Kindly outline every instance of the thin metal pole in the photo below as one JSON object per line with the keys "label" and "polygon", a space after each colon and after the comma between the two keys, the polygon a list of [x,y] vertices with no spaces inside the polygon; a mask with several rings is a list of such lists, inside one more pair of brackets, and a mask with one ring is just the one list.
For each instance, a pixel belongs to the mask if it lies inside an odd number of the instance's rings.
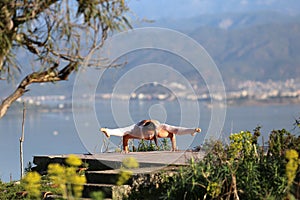
{"label": "thin metal pole", "polygon": [[21,179],[23,178],[24,174],[23,163],[24,165],[23,154],[23,144],[25,135],[24,134],[25,117],[26,115],[26,106],[24,101],[23,104],[23,110],[22,125],[22,133],[20,139],[19,138],[20,144],[20,168],[21,174],[20,172]]}

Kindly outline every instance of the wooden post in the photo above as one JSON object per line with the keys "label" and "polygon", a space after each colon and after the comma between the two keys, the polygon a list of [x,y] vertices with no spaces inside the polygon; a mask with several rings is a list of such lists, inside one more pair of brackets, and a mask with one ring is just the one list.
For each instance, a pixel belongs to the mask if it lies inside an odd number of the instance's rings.
{"label": "wooden post", "polygon": [[21,180],[22,179],[24,175],[24,171],[23,166],[24,166],[23,153],[23,144],[25,135],[24,134],[25,117],[26,113],[26,109],[25,102],[23,102],[23,110],[22,125],[22,133],[20,139],[19,138],[20,144],[20,173],[21,171],[20,176]]}

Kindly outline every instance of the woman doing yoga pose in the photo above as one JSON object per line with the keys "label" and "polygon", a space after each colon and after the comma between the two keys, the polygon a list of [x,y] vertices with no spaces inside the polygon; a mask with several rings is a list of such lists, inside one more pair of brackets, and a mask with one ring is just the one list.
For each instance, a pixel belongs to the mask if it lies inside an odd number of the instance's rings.
{"label": "woman doing yoga pose", "polygon": [[106,128],[101,128],[100,131],[102,131],[108,138],[111,136],[116,136],[123,137],[123,150],[127,153],[129,152],[128,145],[128,140],[131,139],[137,139],[154,140],[156,145],[157,145],[157,138],[170,138],[170,139],[172,143],[172,150],[175,151],[176,149],[176,139],[175,135],[181,135],[190,134],[194,136],[196,132],[201,132],[201,128],[193,128],[179,127],[166,124],[162,124],[158,121],[149,119],[151,120],[143,120],[137,123],[127,127],[121,128],[112,129]]}

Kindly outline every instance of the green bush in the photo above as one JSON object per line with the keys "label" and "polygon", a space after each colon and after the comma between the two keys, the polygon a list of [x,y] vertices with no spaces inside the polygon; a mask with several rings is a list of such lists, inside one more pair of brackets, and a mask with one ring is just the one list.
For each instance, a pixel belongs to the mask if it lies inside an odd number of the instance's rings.
{"label": "green bush", "polygon": [[57,199],[77,199],[81,197],[84,185],[86,179],[84,173],[81,171],[78,172],[78,167],[83,165],[82,161],[78,157],[74,155],[70,155],[66,160],[66,165],[64,166],[56,163],[48,165],[48,174],[43,176],[36,172],[28,169],[26,170],[27,172],[23,179],[19,182],[11,183],[0,183],[0,199],[37,199],[42,199],[47,194],[54,194],[62,197]]}
{"label": "green bush", "polygon": [[20,191],[24,191],[24,189],[23,185],[16,183],[2,183],[0,180],[0,198],[1,200],[10,199],[21,199],[21,197],[19,197],[23,194],[20,194]]}
{"label": "green bush", "polygon": [[167,151],[171,150],[171,147],[167,139],[166,138],[162,138],[164,139],[158,140],[160,145],[156,146],[152,141],[147,141],[142,139],[142,140],[139,141],[137,149],[138,152],[153,151]]}
{"label": "green bush", "polygon": [[298,155],[300,146],[300,138],[284,130],[273,130],[269,137],[267,151],[264,146],[258,144],[258,140],[260,136],[260,127],[257,127],[254,132],[244,131],[230,135],[230,144],[224,144],[220,141],[210,142],[202,148],[207,151],[204,159],[197,161],[191,160],[189,165],[171,174],[162,172],[154,176],[154,179],[144,178],[140,178],[133,187],[132,193],[129,199],[153,199],[157,198],[166,199],[251,199],[300,199],[300,175],[298,167],[299,161]]}

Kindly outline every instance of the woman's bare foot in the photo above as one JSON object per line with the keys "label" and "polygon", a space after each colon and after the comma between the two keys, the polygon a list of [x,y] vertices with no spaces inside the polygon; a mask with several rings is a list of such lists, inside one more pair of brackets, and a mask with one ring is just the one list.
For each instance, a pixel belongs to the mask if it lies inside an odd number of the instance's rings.
{"label": "woman's bare foot", "polygon": [[105,128],[101,128],[100,131],[104,133],[107,138],[111,137],[110,136],[107,132],[107,129]]}

